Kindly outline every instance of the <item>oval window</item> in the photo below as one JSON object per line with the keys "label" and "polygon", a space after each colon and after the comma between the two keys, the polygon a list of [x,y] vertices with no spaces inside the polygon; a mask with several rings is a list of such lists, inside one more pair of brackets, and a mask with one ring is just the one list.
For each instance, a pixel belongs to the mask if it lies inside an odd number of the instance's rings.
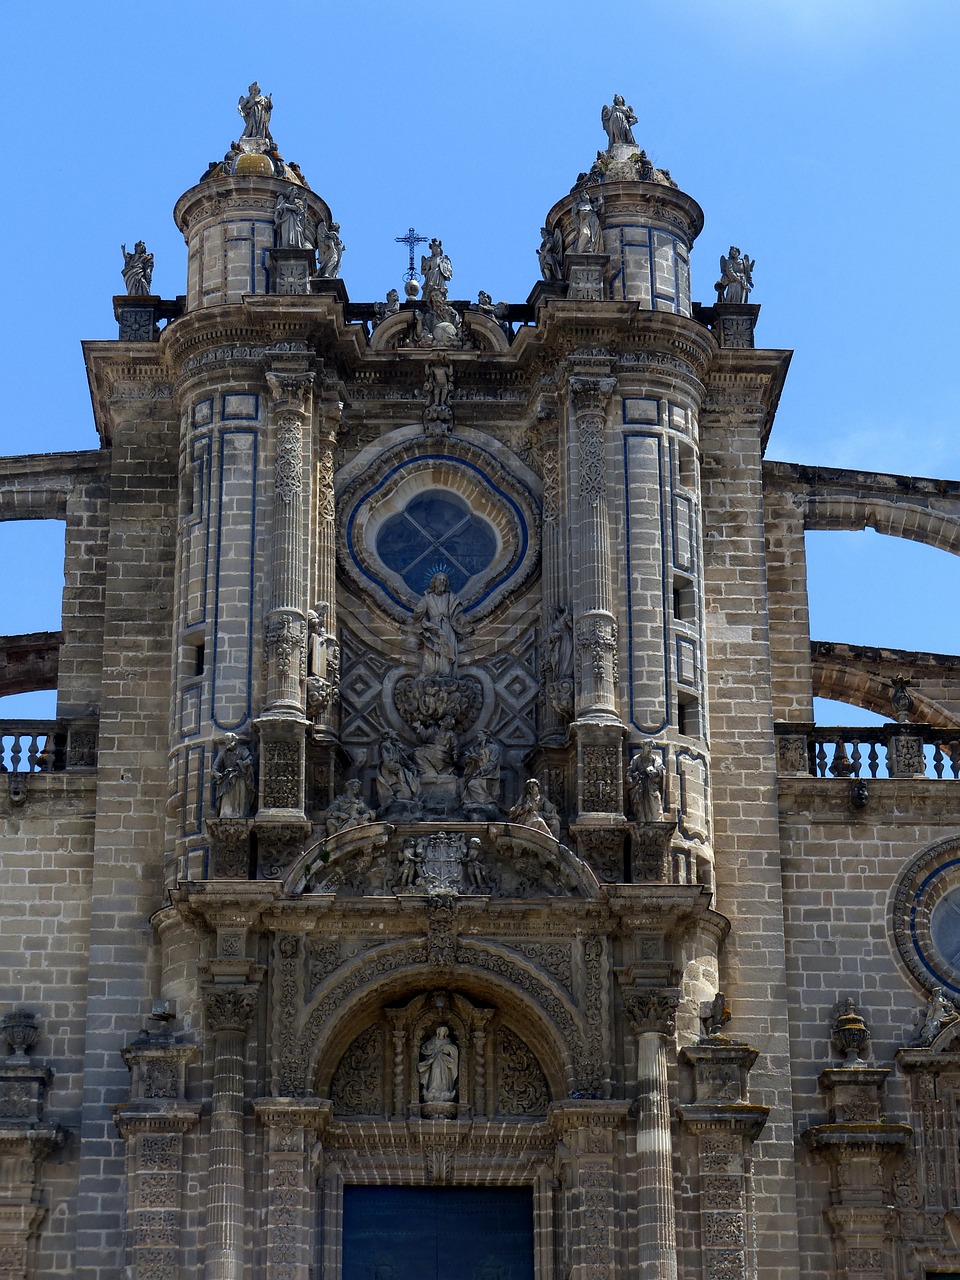
{"label": "oval window", "polygon": [[488,567],[497,553],[498,540],[492,525],[474,514],[462,499],[448,492],[433,490],[413,496],[402,511],[385,521],[376,535],[376,551],[384,565],[399,575],[414,594],[422,595],[434,574],[441,572],[447,575],[453,592],[460,592],[471,578]]}

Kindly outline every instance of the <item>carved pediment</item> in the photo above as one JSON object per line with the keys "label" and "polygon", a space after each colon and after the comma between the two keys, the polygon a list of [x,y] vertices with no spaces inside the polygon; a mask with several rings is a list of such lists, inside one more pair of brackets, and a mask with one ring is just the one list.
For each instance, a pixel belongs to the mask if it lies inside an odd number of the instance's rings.
{"label": "carved pediment", "polygon": [[333,893],[343,897],[455,895],[510,898],[569,896],[595,898],[599,889],[595,875],[581,859],[550,835],[511,823],[457,823],[443,825],[438,823],[371,823],[336,833],[306,855],[288,877],[288,893]]}

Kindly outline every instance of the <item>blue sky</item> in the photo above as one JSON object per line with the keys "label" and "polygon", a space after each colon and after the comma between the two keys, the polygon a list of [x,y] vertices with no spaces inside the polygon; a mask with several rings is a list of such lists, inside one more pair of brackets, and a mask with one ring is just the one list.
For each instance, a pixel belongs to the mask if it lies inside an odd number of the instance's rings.
{"label": "blue sky", "polygon": [[[168,297],[184,291],[186,251],[171,218],[173,204],[238,133],[237,98],[254,77],[274,97],[273,136],[332,208],[345,244],[342,275],[353,300],[381,299],[401,279],[406,253],[393,239],[409,226],[442,238],[455,266],[454,295],[523,301],[538,276],[536,250],[542,217],[604,145],[599,107],[620,91],[638,112],[637,141],[703,206],[707,222],[693,254],[694,297],[711,302],[719,255],[733,242],[754,257],[760,344],[796,350],[768,456],[810,463],[960,478],[958,320],[953,299],[960,285],[956,85],[960,5],[950,0],[687,0],[683,5],[617,0],[591,6],[560,0],[463,0],[449,10],[376,0],[350,6],[235,4],[206,0],[137,5],[16,2],[5,22],[10,61],[5,83],[8,235],[0,309],[5,403],[0,451],[39,452],[96,447],[79,341],[116,336],[110,298],[121,289],[120,244],[143,238],[156,256],[155,289]],[[810,537],[815,637],[949,652],[957,647],[960,564],[943,553],[866,533]],[[57,626],[60,574],[55,541],[43,528],[0,527],[0,631],[16,632]]]}

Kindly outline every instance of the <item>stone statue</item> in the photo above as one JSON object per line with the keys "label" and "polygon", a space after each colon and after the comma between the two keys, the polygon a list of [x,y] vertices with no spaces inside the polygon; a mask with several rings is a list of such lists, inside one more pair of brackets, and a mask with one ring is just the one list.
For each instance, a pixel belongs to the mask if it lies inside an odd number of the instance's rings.
{"label": "stone statue", "polygon": [[464,754],[463,763],[464,770],[463,777],[462,806],[469,818],[471,811],[480,811],[480,818],[495,819],[499,811],[499,799],[501,780],[501,751],[497,744],[486,731],[481,731],[472,745]]}
{"label": "stone statue", "polygon": [[400,877],[397,888],[414,888],[419,882],[421,877],[422,861],[415,842],[411,837],[403,842],[399,853]]}
{"label": "stone statue", "polygon": [[352,779],[345,784],[344,793],[334,799],[327,811],[325,821],[326,833],[328,837],[340,831],[354,828],[368,824],[374,820],[375,814],[363,800],[360,780]]}
{"label": "stone statue", "polygon": [[575,252],[583,254],[599,254],[604,252],[604,245],[599,215],[602,202],[594,205],[585,190],[581,190],[576,198],[573,210],[577,236]]}
{"label": "stone statue", "polygon": [[562,282],[563,240],[559,226],[551,231],[544,226],[541,230],[541,244],[537,252],[541,270],[544,281],[549,284]]}
{"label": "stone statue", "polygon": [[638,119],[631,106],[626,105],[622,95],[615,94],[612,106],[603,106],[601,114],[602,125],[608,136],[608,147],[621,144],[637,146],[631,127]]}
{"label": "stone statue", "polygon": [[461,333],[462,320],[460,314],[448,301],[446,286],[442,284],[424,289],[424,307],[416,311],[414,319],[414,338],[417,345],[423,347],[438,347],[459,349],[463,345]]}
{"label": "stone statue", "polygon": [[509,812],[508,821],[514,824],[527,827],[558,839],[560,835],[560,824],[558,810],[549,799],[543,796],[537,779],[528,779],[524,784],[521,797]]}
{"label": "stone statue", "polygon": [[241,95],[238,104],[238,112],[244,120],[244,128],[240,137],[258,141],[273,141],[269,126],[272,110],[272,99],[270,95],[262,96],[258,82],[250,84],[247,96]]}
{"label": "stone statue", "polygon": [[332,221],[330,227],[322,226],[318,233],[319,268],[319,277],[331,279],[338,277],[344,246],[339,236],[340,224]]}
{"label": "stone statue", "polygon": [[309,247],[306,237],[306,221],[307,211],[305,199],[294,191],[278,193],[274,215],[274,221],[277,237],[277,245],[281,248],[295,248],[300,249]]}
{"label": "stone statue", "polygon": [[554,616],[549,628],[547,638],[548,656],[547,660],[552,680],[572,679],[574,667],[573,621],[566,605],[558,604],[555,609]]}
{"label": "stone statue", "polygon": [[466,851],[461,857],[461,870],[463,887],[468,890],[472,889],[481,892],[488,892],[490,888],[481,860],[481,841],[478,837],[474,837],[469,840]]}
{"label": "stone statue", "polygon": [[374,304],[374,327],[378,326],[391,316],[397,314],[400,308],[400,303],[398,290],[394,288],[387,293],[386,302],[378,302]]}
{"label": "stone statue", "polygon": [[943,1029],[960,1020],[960,1015],[954,1005],[944,997],[942,986],[932,987],[918,1041],[921,1046],[929,1046]]}
{"label": "stone statue", "polygon": [[132,253],[126,251],[125,244],[121,246],[124,263],[122,273],[126,289],[127,296],[147,296],[151,294],[152,275],[154,263],[154,255],[147,252],[145,244],[142,240],[137,242]]}
{"label": "stone statue", "polygon": [[639,751],[630,762],[626,777],[631,809],[635,820],[642,822],[657,822],[663,820],[664,804],[665,774],[664,765],[650,742],[644,742]]}
{"label": "stone statue", "polygon": [[481,289],[478,294],[478,300],[476,306],[476,310],[495,321],[501,329],[507,336],[511,336],[511,329],[508,320],[509,303],[501,302],[494,304],[490,293]]}
{"label": "stone statue", "polygon": [[397,802],[411,804],[417,802],[420,792],[420,780],[414,765],[404,750],[396,731],[388,730],[381,739],[379,769],[375,779],[378,801],[382,810]]}
{"label": "stone statue", "polygon": [[212,774],[214,785],[217,816],[221,818],[245,818],[249,816],[254,802],[256,791],[254,758],[249,743],[241,739],[235,733],[227,733],[222,740],[214,760]]}
{"label": "stone statue", "polygon": [[427,410],[433,409],[446,410],[447,414],[436,414],[435,417],[448,417],[450,395],[453,388],[453,365],[445,361],[431,364],[427,366],[423,390],[427,400]]}
{"label": "stone statue", "polygon": [[731,246],[729,250],[729,256],[720,255],[720,278],[715,285],[718,303],[732,303],[743,304],[748,302],[753,283],[752,271],[755,261],[746,256],[741,256],[739,247]]}
{"label": "stone statue", "polygon": [[449,1029],[441,1024],[433,1035],[421,1045],[418,1069],[421,1085],[421,1098],[424,1103],[447,1103],[456,1101],[456,1088],[459,1072],[459,1051],[449,1036]]}
{"label": "stone statue", "polygon": [[439,571],[431,579],[426,591],[414,610],[413,621],[418,630],[422,675],[455,676],[458,668],[459,646],[469,630],[463,616],[463,607],[459,598],[450,590],[448,575]]}
{"label": "stone statue", "polygon": [[443,253],[442,241],[434,237],[429,243],[430,255],[421,255],[421,273],[424,277],[423,290],[423,297],[427,299],[431,289],[438,288],[445,288],[447,283],[452,279],[453,273],[452,264],[448,256]]}
{"label": "stone statue", "polygon": [[439,778],[453,776],[458,742],[454,727],[455,722],[452,716],[445,716],[440,724],[431,731],[428,743],[415,749],[412,755],[420,772],[421,782],[431,782]]}

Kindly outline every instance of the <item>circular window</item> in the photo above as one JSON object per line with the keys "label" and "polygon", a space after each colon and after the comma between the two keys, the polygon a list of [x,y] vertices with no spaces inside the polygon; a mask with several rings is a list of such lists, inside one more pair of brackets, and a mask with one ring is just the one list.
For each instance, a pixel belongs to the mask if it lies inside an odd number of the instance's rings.
{"label": "circular window", "polygon": [[900,954],[913,976],[928,989],[937,984],[955,995],[960,995],[960,841],[952,838],[940,842],[918,855],[909,865],[898,882],[894,903],[894,935]]}
{"label": "circular window", "polygon": [[376,550],[383,563],[401,577],[411,591],[421,596],[435,573],[446,573],[454,593],[460,593],[471,578],[484,571],[492,562],[497,552],[498,542],[495,530],[488,522],[473,514],[465,502],[455,495],[436,489],[414,496],[401,512],[388,518],[380,528],[376,540]]}

